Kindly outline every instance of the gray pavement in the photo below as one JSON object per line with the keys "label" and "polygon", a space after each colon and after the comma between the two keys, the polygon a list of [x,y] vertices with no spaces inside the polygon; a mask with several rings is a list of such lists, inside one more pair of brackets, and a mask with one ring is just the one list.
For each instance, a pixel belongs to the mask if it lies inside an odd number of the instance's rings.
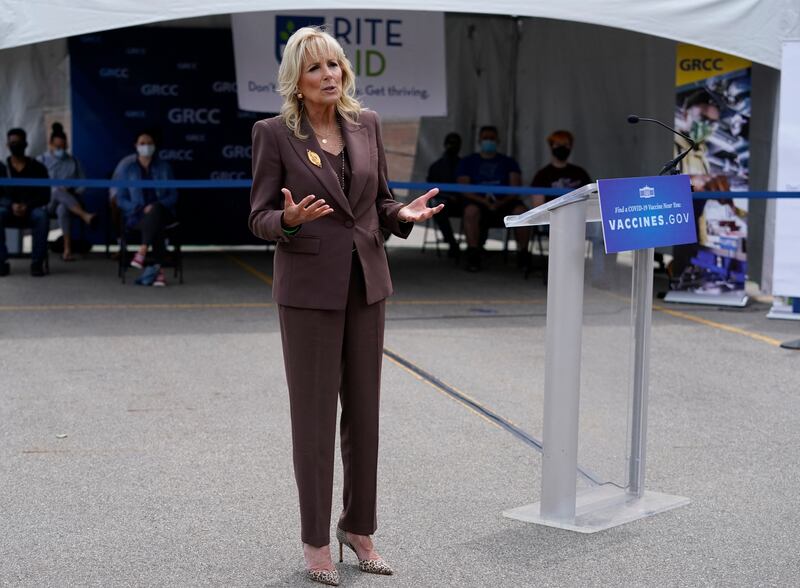
{"label": "gray pavement", "polygon": [[[113,263],[98,255],[72,264],[53,261],[53,275],[39,281],[28,276],[25,261],[12,262],[12,275],[0,282],[0,586],[305,586],[290,448],[287,398],[276,315],[267,283],[272,261],[265,252],[188,253],[185,285],[157,289],[118,284]],[[670,310],[654,312],[647,488],[692,498],[690,506],[589,536],[504,519],[500,511],[539,500],[540,454],[392,361],[384,361],[378,547],[398,573],[389,578],[361,575],[350,552],[338,567],[346,586],[795,586],[800,568],[800,517],[795,496],[800,479],[797,448],[800,444],[800,354],[775,347],[774,342],[800,337],[800,324],[767,320],[764,302],[737,311],[657,304]],[[535,436],[541,438],[546,290],[537,276],[527,280],[494,253],[485,272],[473,276],[433,254],[393,247],[390,254],[396,290],[387,311],[387,347]],[[580,462],[607,480],[623,481],[626,427],[629,318],[624,270],[612,290],[586,288]],[[335,493],[333,518],[341,498]]]}

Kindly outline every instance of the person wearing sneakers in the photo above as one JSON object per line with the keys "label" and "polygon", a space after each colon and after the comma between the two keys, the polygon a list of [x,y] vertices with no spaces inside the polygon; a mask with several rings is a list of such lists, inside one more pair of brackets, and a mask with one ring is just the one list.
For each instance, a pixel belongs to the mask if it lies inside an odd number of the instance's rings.
{"label": "person wearing sneakers", "polygon": [[[481,193],[477,187],[475,192],[468,192],[463,194],[463,226],[467,244],[466,267],[467,271],[474,272],[480,271],[484,243],[490,227],[503,225],[503,218],[507,215],[524,213],[527,209],[519,196],[496,196],[492,193]],[[513,158],[498,152],[499,135],[496,127],[487,125],[479,129],[479,151],[461,159],[456,171],[457,182],[463,184],[502,186],[521,186],[521,174],[519,165]],[[528,261],[528,244],[530,236],[530,228],[524,227],[513,230],[517,246],[517,264],[521,267],[525,267]]]}
{"label": "person wearing sneakers", "polygon": [[343,505],[336,532],[342,562],[344,545],[355,552],[361,572],[391,575],[393,570],[376,552],[371,536],[377,528],[377,473],[380,387],[386,298],[393,292],[382,229],[405,239],[415,222],[426,221],[445,206],[428,207],[428,202],[439,192],[436,188],[406,204],[395,201],[388,186],[386,160],[377,113],[364,109],[355,96],[355,74],[338,40],[318,27],[303,27],[287,39],[278,74],[278,86],[284,102],[279,116],[256,122],[253,129],[253,178],[249,227],[257,238],[277,242],[274,259],[273,300],[277,303],[289,396],[294,466],[300,505],[301,537],[309,580],[337,586],[340,578],[331,560],[330,538],[337,409],[341,400],[341,450],[344,470]]}
{"label": "person wearing sneakers", "polygon": [[[11,270],[7,260],[8,254],[5,239],[5,228],[30,228],[32,232],[32,258],[30,270],[32,276],[41,277],[45,275],[44,261],[47,253],[47,242],[49,226],[49,217],[47,208],[50,198],[50,188],[34,186],[7,187],[5,191],[0,191],[0,276],[7,276]],[[15,128],[8,131],[7,138],[7,147],[11,154],[4,165],[0,164],[0,173],[5,178],[48,179],[47,169],[39,162],[25,155],[27,147],[27,134],[22,128]]]}
{"label": "person wearing sneakers", "polygon": [[[135,283],[139,285],[166,286],[166,281],[162,266],[166,251],[165,228],[176,220],[177,192],[175,188],[153,188],[121,187],[112,190],[112,194],[123,215],[123,230],[136,230],[141,232],[141,245],[131,261],[131,267],[144,270]],[[155,133],[151,131],[143,131],[136,136],[135,145],[136,152],[125,157],[118,164],[112,177],[116,180],[169,180],[174,179],[173,169],[168,162],[157,157]],[[146,265],[148,247],[152,247],[152,263]]]}
{"label": "person wearing sneakers", "polygon": [[[72,252],[72,245],[71,222],[73,216],[79,218],[87,225],[92,225],[96,218],[96,214],[87,212],[77,197],[86,189],[82,187],[75,188],[59,186],[53,186],[51,190],[50,211],[55,213],[62,231],[64,247],[62,257],[63,261],[75,261]],[[57,122],[52,125],[48,150],[36,159],[47,168],[50,179],[81,179],[85,176],[77,159],[67,151],[67,137],[61,124]]]}

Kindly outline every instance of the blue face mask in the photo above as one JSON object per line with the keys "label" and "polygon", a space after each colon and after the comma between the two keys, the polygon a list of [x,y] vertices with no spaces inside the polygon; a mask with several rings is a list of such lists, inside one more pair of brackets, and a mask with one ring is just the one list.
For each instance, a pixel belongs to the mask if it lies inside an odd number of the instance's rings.
{"label": "blue face mask", "polygon": [[497,142],[493,140],[484,140],[480,141],[480,148],[481,152],[489,154],[493,154],[497,152]]}
{"label": "blue face mask", "polygon": [[59,159],[59,160],[64,158],[67,152],[63,149],[54,149],[52,153],[55,158]]}

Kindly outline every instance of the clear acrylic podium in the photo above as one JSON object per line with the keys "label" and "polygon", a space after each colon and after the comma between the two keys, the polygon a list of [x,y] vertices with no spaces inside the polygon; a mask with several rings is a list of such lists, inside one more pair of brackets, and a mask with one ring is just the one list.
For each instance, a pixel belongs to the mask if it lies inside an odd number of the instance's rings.
{"label": "clear acrylic podium", "polygon": [[601,221],[597,185],[589,184],[523,214],[504,218],[506,228],[550,224],[547,302],[542,477],[541,502],[503,511],[505,517],[586,533],[592,533],[688,504],[690,499],[644,490],[646,446],[650,334],[652,310],[653,249],[635,250],[633,258],[631,396],[629,406],[627,483],[624,488],[612,483],[595,486],[579,493],[576,485],[579,421],[580,378],[585,256],[585,223]]}

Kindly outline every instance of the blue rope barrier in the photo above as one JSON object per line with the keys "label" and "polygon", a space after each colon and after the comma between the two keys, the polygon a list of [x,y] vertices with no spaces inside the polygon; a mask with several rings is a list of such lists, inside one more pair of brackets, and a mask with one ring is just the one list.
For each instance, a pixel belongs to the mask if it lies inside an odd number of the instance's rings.
{"label": "blue rope barrier", "polygon": [[[0,186],[21,187],[52,187],[56,186],[98,188],[164,188],[187,189],[249,189],[253,183],[251,179],[233,180],[182,180],[122,180],[100,179],[60,179],[0,178]],[[571,190],[553,188],[458,184],[435,184],[423,182],[410,182],[390,181],[389,188],[396,189],[427,191],[437,186],[441,192],[493,194],[500,196],[519,196],[540,194],[548,196],[559,196],[567,193]],[[749,191],[745,192],[693,192],[693,199],[728,199],[732,198],[753,199],[800,198],[800,191]]]}

